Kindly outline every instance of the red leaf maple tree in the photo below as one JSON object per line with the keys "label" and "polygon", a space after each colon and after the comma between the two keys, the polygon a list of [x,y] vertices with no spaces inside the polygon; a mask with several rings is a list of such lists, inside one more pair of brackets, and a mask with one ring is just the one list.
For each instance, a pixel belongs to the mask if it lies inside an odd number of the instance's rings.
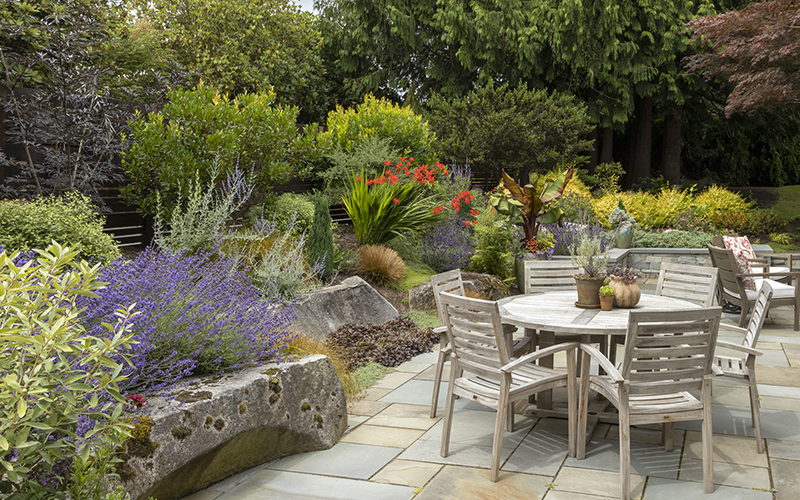
{"label": "red leaf maple tree", "polygon": [[687,70],[691,73],[702,73],[708,80],[719,76],[727,79],[735,87],[728,97],[725,112],[727,117],[738,112],[750,113],[762,108],[772,108],[783,105],[796,105],[800,100],[800,0],[773,0],[765,2],[751,4],[740,11],[730,11],[719,15],[698,17],[688,23],[689,30],[693,32],[692,43],[707,43],[712,51],[687,57]]}

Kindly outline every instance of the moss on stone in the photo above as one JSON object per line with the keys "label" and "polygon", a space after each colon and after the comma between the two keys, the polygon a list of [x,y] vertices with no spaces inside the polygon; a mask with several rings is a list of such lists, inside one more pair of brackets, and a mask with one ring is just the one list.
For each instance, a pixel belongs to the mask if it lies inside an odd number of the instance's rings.
{"label": "moss on stone", "polygon": [[272,394],[269,399],[269,403],[271,404],[275,404],[279,399],[280,398],[279,394]]}
{"label": "moss on stone", "polygon": [[193,431],[189,427],[185,426],[174,428],[171,432],[174,437],[179,440],[182,440],[191,435]]}
{"label": "moss on stone", "polygon": [[243,403],[241,404],[240,404],[238,408],[239,414],[243,414],[245,413],[247,409],[247,405]]}
{"label": "moss on stone", "polygon": [[213,418],[211,416],[207,416],[205,420],[204,426],[205,428],[209,428],[213,422]]}
{"label": "moss on stone", "polygon": [[276,394],[281,392],[280,380],[276,377],[271,377],[269,380],[269,390]]}
{"label": "moss on stone", "polygon": [[131,432],[131,438],[126,441],[126,449],[127,455],[131,456],[146,457],[151,455],[160,443],[151,441],[150,436],[151,430],[153,425],[153,421],[151,417],[144,416],[139,418],[137,423],[135,423]]}
{"label": "moss on stone", "polygon": [[324,420],[321,414],[317,413],[313,416],[313,419],[316,423],[316,427],[319,429],[323,428],[323,424]]}
{"label": "moss on stone", "polygon": [[301,411],[305,412],[310,410],[311,409],[311,405],[307,402],[304,402],[301,406]]}
{"label": "moss on stone", "polygon": [[212,392],[208,391],[200,391],[196,392],[188,391],[183,391],[175,395],[175,399],[181,402],[186,403],[191,403],[203,400],[210,400],[213,396]]}
{"label": "moss on stone", "polygon": [[214,426],[216,430],[221,431],[225,424],[224,420],[220,418],[221,419],[217,419],[214,423]]}
{"label": "moss on stone", "polygon": [[272,376],[282,372],[282,370],[275,368],[271,368],[263,372],[261,372],[262,374]]}

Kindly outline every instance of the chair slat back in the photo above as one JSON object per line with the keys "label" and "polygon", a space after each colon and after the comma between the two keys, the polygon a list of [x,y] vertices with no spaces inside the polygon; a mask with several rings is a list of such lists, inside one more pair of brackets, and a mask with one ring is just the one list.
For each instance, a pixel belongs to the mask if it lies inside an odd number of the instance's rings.
{"label": "chair slat back", "polygon": [[704,375],[710,374],[721,315],[721,307],[711,307],[700,309],[641,311],[630,311],[624,360],[621,373],[624,378],[630,381],[630,395],[660,395],[683,391],[697,390],[702,387]]}
{"label": "chair slat back", "polygon": [[718,269],[718,283],[723,292],[730,293],[740,296],[739,284],[736,275],[739,271],[738,266],[731,250],[708,245],[710,256],[712,261],[712,265]]}
{"label": "chair slat back", "polygon": [[498,304],[495,302],[460,296],[443,291],[440,296],[453,355],[457,358],[458,368],[497,381],[501,378],[499,368],[507,363],[510,358],[506,341],[502,326]]}
{"label": "chair slat back", "polygon": [[576,283],[572,275],[583,272],[583,268],[573,265],[569,260],[526,260],[524,263],[524,281],[520,289],[526,294],[532,294],[543,293],[553,291],[567,291],[576,289]]}
{"label": "chair slat back", "polygon": [[461,296],[466,296],[460,269],[455,269],[438,274],[431,277],[431,283],[435,302],[441,325],[445,326],[444,314],[440,299],[440,293],[446,292]]}
{"label": "chair slat back", "polygon": [[662,263],[656,290],[656,295],[658,295],[690,301],[706,307],[713,305],[718,279],[718,269],[714,267],[695,266],[672,263]]}
{"label": "chair slat back", "polygon": [[750,321],[749,321],[743,345],[747,347],[755,348],[761,330],[766,316],[768,312],[773,295],[773,287],[765,280],[761,285],[755,304],[752,310]]}

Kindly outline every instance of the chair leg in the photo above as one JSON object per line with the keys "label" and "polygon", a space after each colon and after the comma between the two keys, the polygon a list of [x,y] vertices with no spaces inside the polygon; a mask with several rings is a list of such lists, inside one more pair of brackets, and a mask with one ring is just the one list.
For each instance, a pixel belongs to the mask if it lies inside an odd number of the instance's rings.
{"label": "chair leg", "polygon": [[[703,474],[704,492],[708,494],[713,493],[714,489],[713,476],[713,446],[711,406],[710,395],[702,394],[703,404],[702,438],[703,456]],[[704,388],[703,392],[707,392],[710,389],[711,383],[709,379],[704,382]]]}
{"label": "chair leg", "polygon": [[447,457],[449,450],[449,446],[455,398],[454,390],[455,374],[457,370],[457,363],[454,362],[455,358],[451,353],[451,371],[448,390],[443,426],[443,430],[441,450],[441,457]]}
{"label": "chair leg", "polygon": [[589,385],[589,375],[590,361],[589,354],[582,351],[579,351],[583,361],[581,366],[580,373],[579,402],[577,410],[578,416],[577,420],[576,439],[576,457],[579,461],[585,458],[585,453],[586,443],[588,439],[587,433],[588,413]]}
{"label": "chair leg", "polygon": [[751,412],[751,422],[755,430],[757,445],[757,451],[759,454],[763,454],[765,450],[764,449],[763,441],[761,433],[760,410],[760,405],[758,391],[754,375],[751,372],[750,377],[750,385],[749,389]]}
{"label": "chair leg", "polygon": [[511,433],[515,431],[515,421],[514,406],[512,403],[508,403],[506,410],[506,430]]}
{"label": "chair leg", "polygon": [[436,416],[440,387],[443,371],[443,367],[446,360],[446,355],[440,349],[440,351],[435,372],[433,392],[431,405],[430,418],[435,418]]}
{"label": "chair leg", "polygon": [[507,418],[505,414],[508,410],[508,389],[509,384],[504,383],[501,388],[496,420],[494,436],[490,477],[492,482],[497,482],[499,478],[499,471],[502,449],[503,434],[504,420]]}
{"label": "chair leg", "polygon": [[665,423],[662,428],[662,437],[664,444],[665,452],[669,452],[673,451],[674,445],[674,423]]}
{"label": "chair leg", "polygon": [[619,427],[620,449],[620,496],[621,500],[630,500],[630,425],[629,414],[627,408],[620,408],[620,422]]}
{"label": "chair leg", "polygon": [[576,456],[576,412],[577,410],[576,405],[575,382],[576,384],[575,367],[576,362],[575,357],[575,351],[567,351],[567,374],[568,420],[568,442],[569,448],[568,453],[571,458]]}
{"label": "chair leg", "polygon": [[747,317],[749,310],[749,304],[746,300],[742,300],[740,317],[738,325],[740,328],[744,328],[746,323]]}

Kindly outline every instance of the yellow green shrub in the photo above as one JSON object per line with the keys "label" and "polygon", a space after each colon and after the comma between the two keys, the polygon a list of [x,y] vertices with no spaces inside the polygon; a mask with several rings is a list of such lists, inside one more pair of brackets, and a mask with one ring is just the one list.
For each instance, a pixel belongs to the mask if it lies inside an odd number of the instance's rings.
{"label": "yellow green shrub", "polygon": [[745,212],[752,207],[752,203],[745,200],[742,196],[738,194],[716,185],[712,185],[703,192],[695,197],[695,204],[702,212],[709,215],[720,211],[726,211]]}
{"label": "yellow green shrub", "polygon": [[680,211],[693,204],[692,195],[686,191],[680,191],[674,188],[665,188],[656,195],[646,192],[623,192],[606,194],[599,199],[595,199],[593,205],[600,221],[605,227],[611,228],[608,218],[612,210],[617,207],[621,199],[627,212],[634,217],[637,223],[643,228],[666,227],[672,225],[675,218]]}
{"label": "yellow green shrub", "polygon": [[[574,175],[567,185],[564,191],[564,194],[577,194],[589,198],[591,197],[591,189],[576,175]],[[562,168],[557,168],[542,176],[542,180],[545,182],[552,182],[568,168],[564,167]],[[540,190],[541,188],[541,180],[540,182]]]}

